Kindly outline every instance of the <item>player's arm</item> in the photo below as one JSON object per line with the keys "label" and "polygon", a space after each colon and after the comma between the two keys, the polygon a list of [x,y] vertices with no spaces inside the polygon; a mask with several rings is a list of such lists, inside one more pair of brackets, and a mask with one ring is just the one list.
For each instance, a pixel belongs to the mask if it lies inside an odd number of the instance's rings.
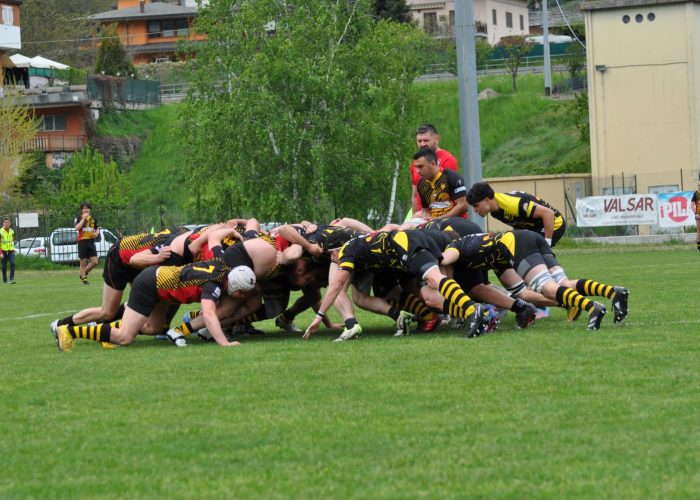
{"label": "player's arm", "polygon": [[277,252],[276,256],[276,260],[277,264],[284,265],[289,265],[295,262],[302,257],[304,251],[303,247],[297,244],[292,244],[282,252]]}
{"label": "player's arm", "polygon": [[443,266],[447,267],[452,265],[458,261],[460,254],[459,250],[453,247],[448,246],[442,254],[443,257],[440,263],[441,268]]}
{"label": "player's arm", "polygon": [[544,230],[544,236],[547,241],[547,243],[551,245],[554,230],[554,226],[555,216],[554,211],[544,206],[536,203],[531,215],[535,219],[539,219],[542,221]]}
{"label": "player's arm", "polygon": [[79,220],[75,226],[75,228],[78,232],[79,231],[82,229],[86,222],[87,217],[86,217],[83,213],[79,219]]}
{"label": "player's arm", "polygon": [[331,225],[349,228],[364,234],[370,233],[374,230],[372,228],[360,221],[355,219],[344,217],[346,218],[336,219]]}
{"label": "player's arm", "polygon": [[433,219],[444,219],[452,217],[459,217],[467,211],[468,207],[466,197],[461,197],[453,200],[455,204],[448,212],[442,215],[436,217]]}
{"label": "player's arm", "polygon": [[319,256],[324,252],[319,245],[312,243],[305,238],[291,225],[283,225],[278,228],[278,234],[291,243],[299,245],[310,254],[315,256]]}
{"label": "player's arm", "polygon": [[171,247],[166,245],[161,247],[155,253],[150,248],[137,253],[132,256],[129,261],[129,265],[140,269],[148,267],[152,265],[157,265],[162,263],[170,257],[172,253]]}
{"label": "player's arm", "polygon": [[206,328],[207,328],[216,342],[223,347],[236,346],[241,344],[238,342],[229,342],[224,334],[216,312],[216,301],[209,299],[202,299],[201,303],[202,315]]}
{"label": "player's arm", "polygon": [[333,281],[330,283],[315,317],[311,323],[307,328],[303,338],[308,339],[317,329],[326,316],[330,306],[334,303],[340,292],[344,290],[350,282],[352,277],[353,271],[341,268],[335,274]]}

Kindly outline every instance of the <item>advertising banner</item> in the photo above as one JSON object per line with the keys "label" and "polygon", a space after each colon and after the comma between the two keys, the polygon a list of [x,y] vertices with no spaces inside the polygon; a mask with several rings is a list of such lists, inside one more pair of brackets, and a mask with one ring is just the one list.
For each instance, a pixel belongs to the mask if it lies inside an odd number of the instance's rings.
{"label": "advertising banner", "polygon": [[576,199],[576,219],[578,227],[612,226],[646,224],[658,224],[657,194],[629,194],[625,195],[599,196]]}
{"label": "advertising banner", "polygon": [[692,191],[684,192],[658,193],[659,219],[659,227],[668,227],[691,226],[695,225],[695,218],[691,207]]}

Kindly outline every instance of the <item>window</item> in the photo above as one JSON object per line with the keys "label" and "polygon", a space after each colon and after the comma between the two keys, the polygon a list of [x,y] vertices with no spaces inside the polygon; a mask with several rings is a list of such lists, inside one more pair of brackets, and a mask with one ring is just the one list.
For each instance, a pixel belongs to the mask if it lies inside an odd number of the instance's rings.
{"label": "window", "polygon": [[453,27],[455,26],[455,12],[454,10],[450,10],[449,13],[449,25]]}
{"label": "window", "polygon": [[14,21],[13,8],[12,6],[7,6],[3,5],[2,8],[2,24],[7,25],[14,25]]}
{"label": "window", "polygon": [[519,17],[520,30],[523,31],[524,31],[524,17],[525,16],[521,15]]}
{"label": "window", "polygon": [[497,11],[494,9],[492,9],[492,23],[493,25],[497,25]]}
{"label": "window", "polygon": [[66,124],[66,116],[62,115],[46,115],[42,117],[41,129],[44,131],[61,131],[67,129]]}
{"label": "window", "polygon": [[437,33],[437,13],[433,12],[431,13],[424,13],[424,31],[430,34],[434,34]]}
{"label": "window", "polygon": [[147,25],[148,37],[151,38],[170,37],[185,36],[189,33],[189,26],[188,21],[185,17],[180,19],[173,19],[158,21],[148,21]]}
{"label": "window", "polygon": [[512,17],[512,13],[508,12],[506,12],[506,27],[508,28],[512,28],[513,26]]}

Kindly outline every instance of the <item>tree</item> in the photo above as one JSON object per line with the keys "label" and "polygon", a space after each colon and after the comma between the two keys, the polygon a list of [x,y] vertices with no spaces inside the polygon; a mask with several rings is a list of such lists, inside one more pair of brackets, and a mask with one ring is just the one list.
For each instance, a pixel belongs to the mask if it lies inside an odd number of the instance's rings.
{"label": "tree", "polygon": [[106,164],[102,154],[87,146],[80,151],[74,154],[66,164],[64,168],[63,180],[60,191],[60,201],[63,206],[75,207],[87,198],[95,205],[107,205],[118,208],[127,206],[129,198],[129,183],[125,175],[121,173],[113,160]]}
{"label": "tree", "polygon": [[[389,211],[388,200],[397,157],[405,159],[413,148],[411,141],[414,79],[422,69],[417,57],[428,38],[411,25],[373,19],[368,0],[299,0],[293,4],[271,0],[225,0],[210,3],[198,16],[197,31],[208,33],[208,44],[197,48],[197,58],[189,63],[193,88],[182,114],[182,130],[193,156],[189,176],[193,182],[194,206],[200,218],[208,207],[216,212],[208,216],[253,215],[270,220],[297,220],[303,217],[326,221],[340,214],[365,219],[371,209],[383,219]],[[400,187],[408,200],[408,182]]]}
{"label": "tree", "polygon": [[409,6],[406,4],[405,0],[373,0],[374,8],[374,12],[377,17],[383,19],[391,20],[403,23],[410,23],[412,19]]}
{"label": "tree", "polygon": [[14,178],[22,173],[32,162],[31,154],[26,151],[30,150],[38,128],[38,121],[34,117],[30,109],[22,102],[20,97],[10,94],[0,99],[0,192],[7,193]]}
{"label": "tree", "polygon": [[104,37],[100,43],[95,68],[95,73],[111,76],[122,76],[135,75],[136,71],[127,54],[123,46],[119,37],[114,29],[108,29],[103,32]]}
{"label": "tree", "polygon": [[517,77],[519,68],[524,58],[529,54],[532,49],[533,44],[527,41],[525,36],[520,35],[518,36],[502,37],[497,46],[503,48],[505,52],[504,62],[512,77],[512,85],[513,91],[517,91]]}

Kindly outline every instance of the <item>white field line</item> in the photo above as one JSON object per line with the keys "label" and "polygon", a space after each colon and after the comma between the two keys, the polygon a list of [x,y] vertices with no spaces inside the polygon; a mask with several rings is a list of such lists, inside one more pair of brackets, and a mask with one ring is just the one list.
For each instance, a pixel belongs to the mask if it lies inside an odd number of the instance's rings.
{"label": "white field line", "polygon": [[48,316],[58,316],[72,312],[76,311],[60,311],[55,313],[50,313],[34,314],[11,318],[5,317],[0,318],[0,322],[11,321],[19,321],[36,318]]}

